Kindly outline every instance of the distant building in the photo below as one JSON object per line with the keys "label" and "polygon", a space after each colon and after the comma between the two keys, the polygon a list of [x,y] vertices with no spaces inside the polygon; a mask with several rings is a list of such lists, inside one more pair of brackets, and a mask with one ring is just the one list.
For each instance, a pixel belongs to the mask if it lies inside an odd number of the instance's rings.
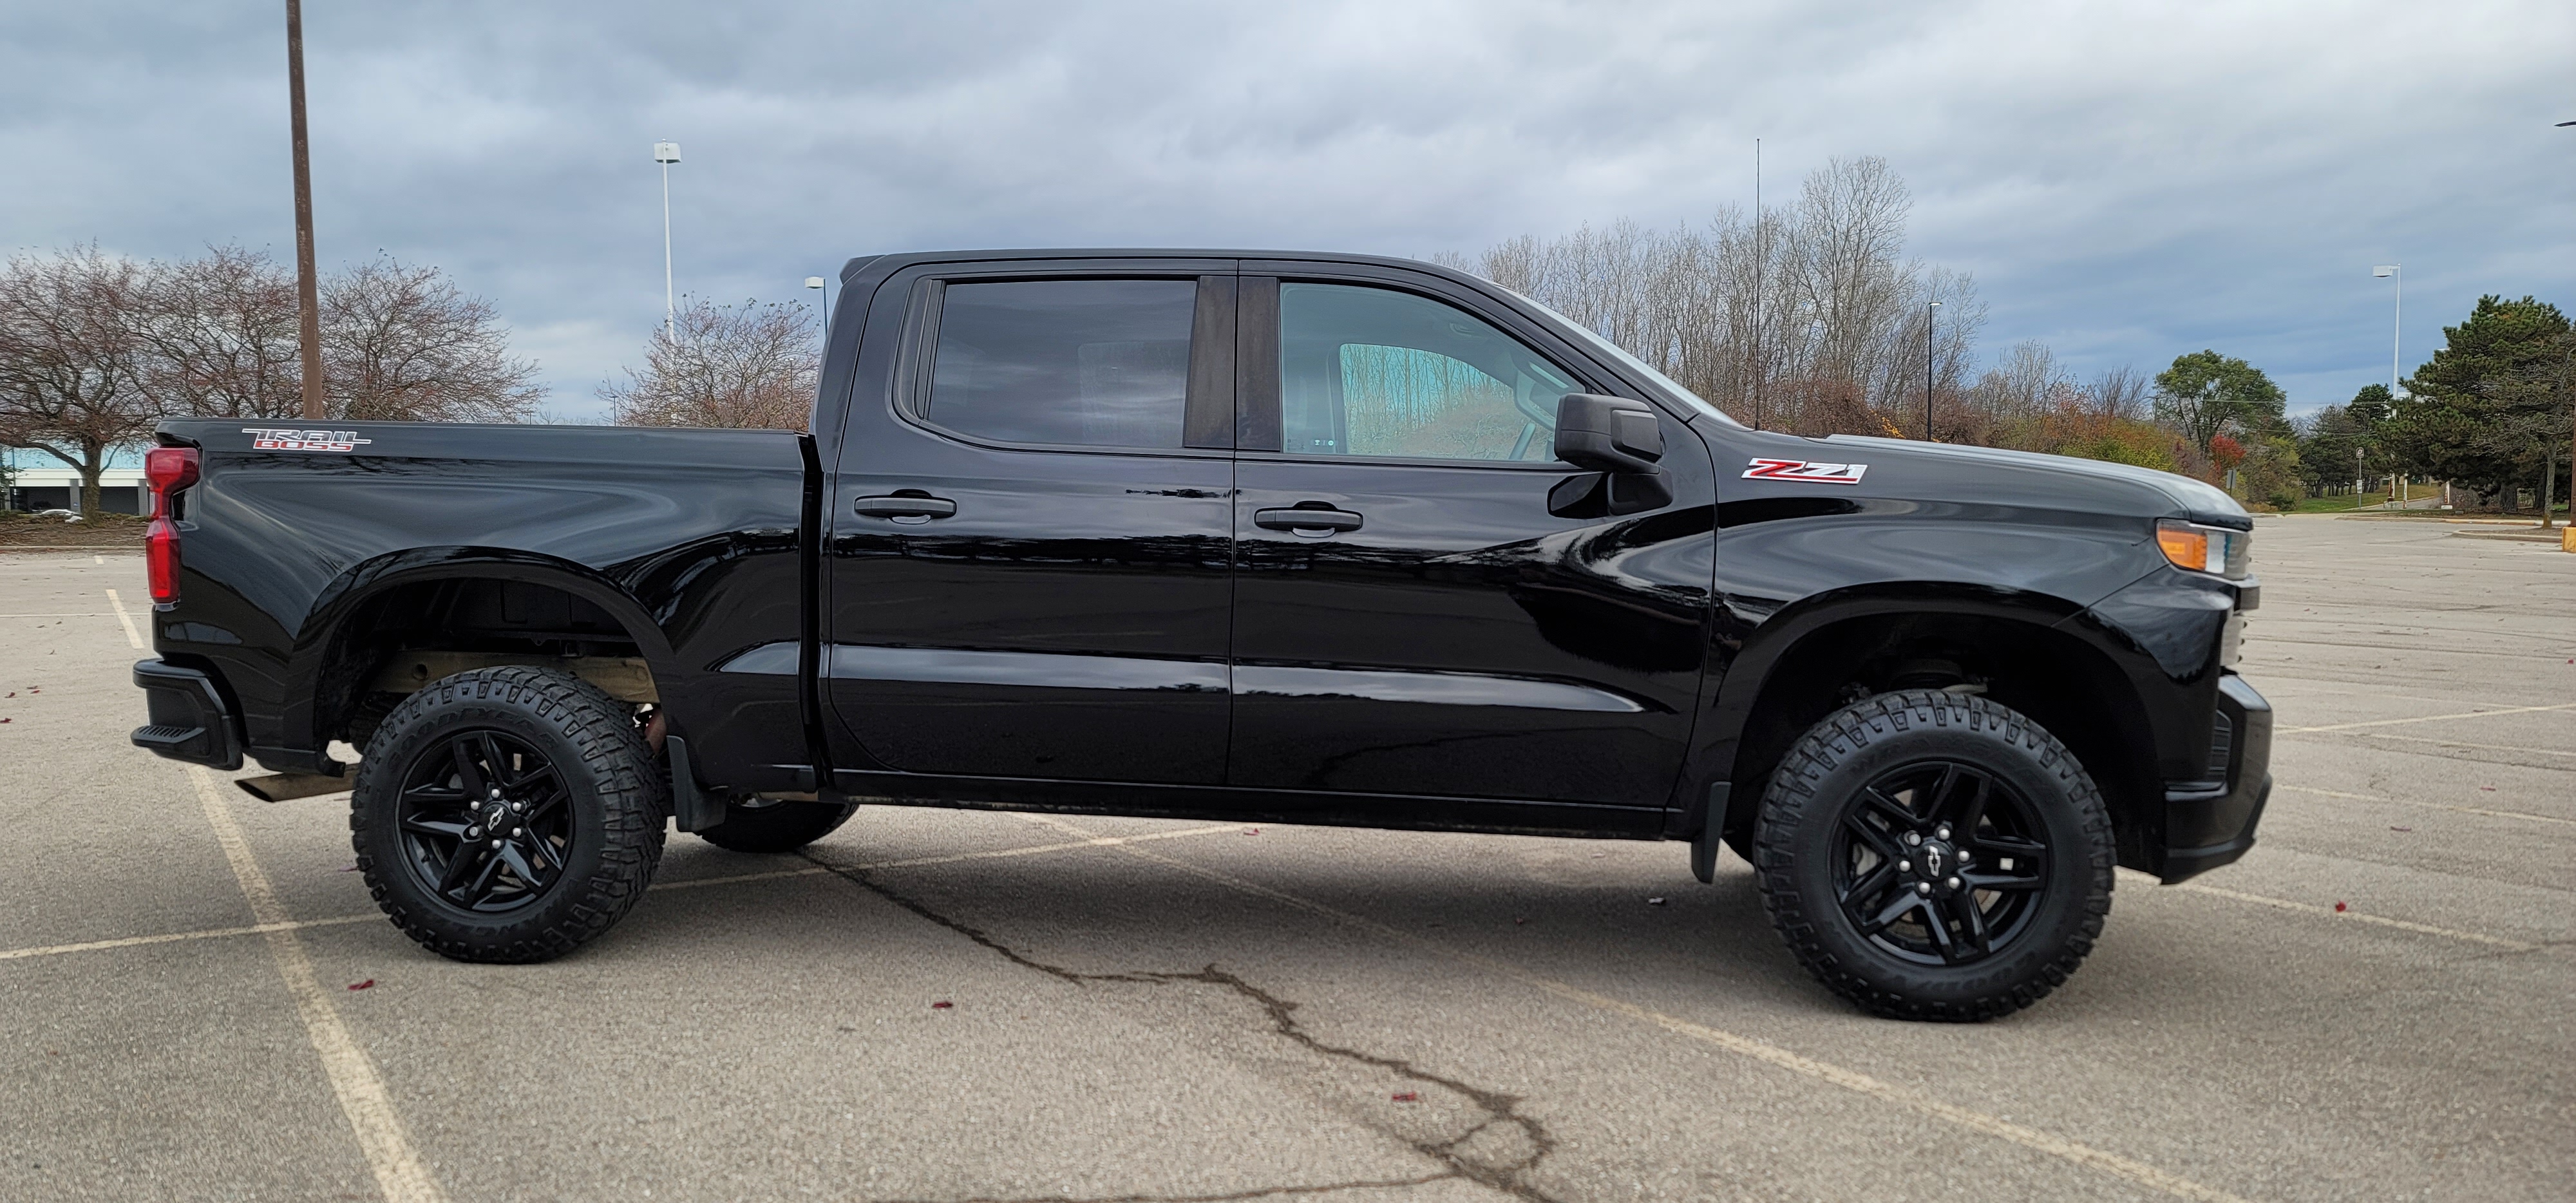
{"label": "distant building", "polygon": [[[30,463],[36,456],[22,452],[16,456],[5,508],[24,511],[55,509],[81,510],[80,473],[46,456],[42,462]],[[101,476],[100,509],[111,513],[142,514],[150,502],[139,456],[121,454],[112,459]]]}

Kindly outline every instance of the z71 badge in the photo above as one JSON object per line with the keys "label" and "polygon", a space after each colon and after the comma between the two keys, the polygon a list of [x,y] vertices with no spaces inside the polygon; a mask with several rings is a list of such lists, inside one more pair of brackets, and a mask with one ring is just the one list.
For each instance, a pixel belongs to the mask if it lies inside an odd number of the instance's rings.
{"label": "z71 badge", "polygon": [[352,452],[357,446],[370,444],[372,440],[357,437],[354,431],[311,430],[268,428],[244,428],[242,432],[255,436],[251,449],[266,451],[305,451]]}
{"label": "z71 badge", "polygon": [[1866,464],[1843,464],[1760,458],[1754,458],[1742,477],[1752,479],[1772,479],[1810,483],[1858,484],[1867,468]]}

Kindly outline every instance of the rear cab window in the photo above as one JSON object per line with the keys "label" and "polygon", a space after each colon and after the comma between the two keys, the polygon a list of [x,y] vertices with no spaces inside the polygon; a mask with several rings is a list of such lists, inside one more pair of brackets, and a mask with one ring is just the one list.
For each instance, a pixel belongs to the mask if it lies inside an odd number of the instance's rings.
{"label": "rear cab window", "polygon": [[937,428],[976,439],[1016,444],[1161,450],[1183,448],[1193,324],[1200,284],[1193,279],[1051,279],[948,282],[939,291],[926,387],[919,396],[917,416]]}

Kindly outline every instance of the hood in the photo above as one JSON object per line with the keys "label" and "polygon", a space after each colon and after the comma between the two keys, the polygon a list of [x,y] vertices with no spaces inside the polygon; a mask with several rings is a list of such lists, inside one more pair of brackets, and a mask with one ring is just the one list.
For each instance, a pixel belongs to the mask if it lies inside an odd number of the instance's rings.
{"label": "hood", "polygon": [[[1918,500],[1944,500],[1939,490],[1945,480],[1969,495],[1989,496],[1997,492],[2037,491],[2071,504],[2068,508],[2133,512],[2143,517],[2185,517],[2202,524],[2245,530],[2253,529],[2252,518],[2236,500],[2218,488],[2178,474],[2117,463],[2057,455],[1867,436],[1835,435],[1819,440],[1797,439],[1810,448],[1834,447],[1851,460],[1873,463],[1871,484],[1929,486]],[[2141,506],[2161,512],[2142,512]]]}

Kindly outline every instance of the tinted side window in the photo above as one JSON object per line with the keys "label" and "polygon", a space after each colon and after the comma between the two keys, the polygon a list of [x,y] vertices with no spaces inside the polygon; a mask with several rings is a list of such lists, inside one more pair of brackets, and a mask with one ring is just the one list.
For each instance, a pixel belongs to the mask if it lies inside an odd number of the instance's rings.
{"label": "tinted side window", "polygon": [[1485,460],[1552,461],[1554,411],[1561,396],[1576,389],[1571,377],[1512,337],[1461,309],[1412,294],[1367,287],[1289,282],[1280,286],[1282,449],[1290,454],[1339,454]]}
{"label": "tinted side window", "polygon": [[1196,283],[1189,280],[1049,280],[950,284],[944,288],[926,418],[958,433],[1010,442],[1176,449],[1181,447]]}

